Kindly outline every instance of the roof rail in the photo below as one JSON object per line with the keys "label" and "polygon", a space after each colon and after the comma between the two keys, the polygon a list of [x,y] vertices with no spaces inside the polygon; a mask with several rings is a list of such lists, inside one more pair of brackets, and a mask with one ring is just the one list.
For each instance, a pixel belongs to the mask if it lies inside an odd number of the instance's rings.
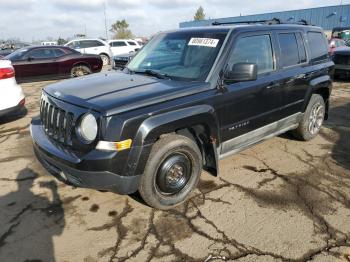
{"label": "roof rail", "polygon": [[269,25],[284,24],[293,24],[306,25],[310,25],[306,20],[302,19],[300,21],[296,22],[283,22],[281,19],[277,18],[272,18],[274,19],[266,20],[260,20],[244,21],[226,22],[220,22],[216,21],[211,24],[214,26],[222,25],[239,24],[265,24]]}

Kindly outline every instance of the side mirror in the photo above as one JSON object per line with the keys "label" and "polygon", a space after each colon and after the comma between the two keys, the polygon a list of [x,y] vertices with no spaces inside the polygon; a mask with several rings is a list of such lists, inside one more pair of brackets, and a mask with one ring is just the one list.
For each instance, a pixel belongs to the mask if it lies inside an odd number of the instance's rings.
{"label": "side mirror", "polygon": [[29,56],[27,57],[27,61],[31,61],[35,59],[34,58]]}
{"label": "side mirror", "polygon": [[224,81],[228,83],[236,82],[253,81],[257,79],[257,76],[258,68],[257,64],[249,63],[237,63],[232,66],[232,69],[226,72],[224,77]]}

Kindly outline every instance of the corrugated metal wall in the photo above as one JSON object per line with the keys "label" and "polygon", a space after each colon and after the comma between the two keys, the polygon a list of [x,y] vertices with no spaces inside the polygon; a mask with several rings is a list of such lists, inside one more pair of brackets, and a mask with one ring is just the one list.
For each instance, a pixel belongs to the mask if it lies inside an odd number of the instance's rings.
{"label": "corrugated metal wall", "polygon": [[350,5],[344,5],[340,6],[331,6],[315,8],[308,9],[287,11],[254,15],[234,17],[222,18],[205,20],[201,21],[194,21],[184,22],[180,23],[180,28],[202,26],[206,26],[211,25],[214,21],[223,22],[235,22],[251,20],[266,20],[274,18],[279,18],[285,21],[296,22],[302,19],[306,20],[310,23],[321,27],[327,30],[331,30],[335,27],[344,26],[350,26]]}

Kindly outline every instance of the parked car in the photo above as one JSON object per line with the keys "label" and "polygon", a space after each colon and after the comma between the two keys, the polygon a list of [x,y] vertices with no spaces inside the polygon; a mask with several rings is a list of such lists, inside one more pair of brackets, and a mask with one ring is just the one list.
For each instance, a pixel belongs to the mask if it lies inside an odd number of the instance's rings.
{"label": "parked car", "polygon": [[125,68],[125,67],[130,60],[135,56],[136,52],[132,52],[124,54],[114,56],[113,59],[113,69],[117,69],[116,70]]}
{"label": "parked car", "polygon": [[11,61],[7,60],[0,60],[0,84],[1,88],[0,103],[0,117],[5,116],[19,110],[24,107],[25,103],[25,97],[21,87],[16,83],[15,77],[15,73],[14,69],[11,64]]}
{"label": "parked car", "polygon": [[82,76],[92,73],[100,72],[102,68],[102,59],[97,55],[91,55],[83,54],[68,47],[60,46],[35,46],[31,47],[20,49],[5,57],[6,59],[11,60],[16,73],[16,78],[18,82],[48,79],[53,79]]}
{"label": "parked car", "polygon": [[137,41],[129,39],[125,39],[127,40],[109,40],[108,42],[111,47],[111,48],[113,55],[114,56],[137,51],[142,48],[141,47]]}
{"label": "parked car", "polygon": [[329,51],[332,55],[333,53],[333,51],[337,48],[346,46],[346,44],[345,40],[337,38],[334,38],[329,41]]}
{"label": "parked car", "polygon": [[334,77],[337,78],[349,78],[350,76],[350,47],[338,47],[340,48],[336,48],[333,52],[333,60],[335,64],[335,68]]}
{"label": "parked car", "polygon": [[80,52],[84,54],[93,54],[98,55],[101,57],[104,66],[110,64],[112,56],[113,56],[111,49],[108,43],[100,39],[76,39],[78,40],[73,40],[64,45]]}
{"label": "parked car", "polygon": [[328,117],[329,99],[332,88],[331,74],[335,66],[328,55],[328,43],[322,29],[316,26],[275,24],[279,19],[263,23],[229,26],[218,26],[184,29],[161,33],[151,39],[148,44],[137,53],[124,70],[57,83],[44,88],[41,99],[40,116],[32,120],[31,131],[36,155],[49,172],[66,183],[78,186],[129,194],[138,190],[147,204],[159,209],[168,209],[185,201],[197,185],[203,168],[214,175],[219,173],[219,160],[274,136],[290,131],[300,140],[311,140],[317,136],[324,121]]}
{"label": "parked car", "polygon": [[4,44],[4,45],[0,50],[0,58],[4,57],[10,54],[19,49],[24,47],[28,47],[29,45],[25,43],[16,43],[12,44]]}

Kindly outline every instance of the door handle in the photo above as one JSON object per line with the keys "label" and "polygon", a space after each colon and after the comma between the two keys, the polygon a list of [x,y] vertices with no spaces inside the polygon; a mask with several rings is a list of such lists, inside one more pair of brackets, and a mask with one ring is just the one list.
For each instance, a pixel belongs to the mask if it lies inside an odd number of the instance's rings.
{"label": "door handle", "polygon": [[271,89],[276,88],[282,85],[278,82],[276,81],[274,81],[270,83],[266,88],[267,89]]}

